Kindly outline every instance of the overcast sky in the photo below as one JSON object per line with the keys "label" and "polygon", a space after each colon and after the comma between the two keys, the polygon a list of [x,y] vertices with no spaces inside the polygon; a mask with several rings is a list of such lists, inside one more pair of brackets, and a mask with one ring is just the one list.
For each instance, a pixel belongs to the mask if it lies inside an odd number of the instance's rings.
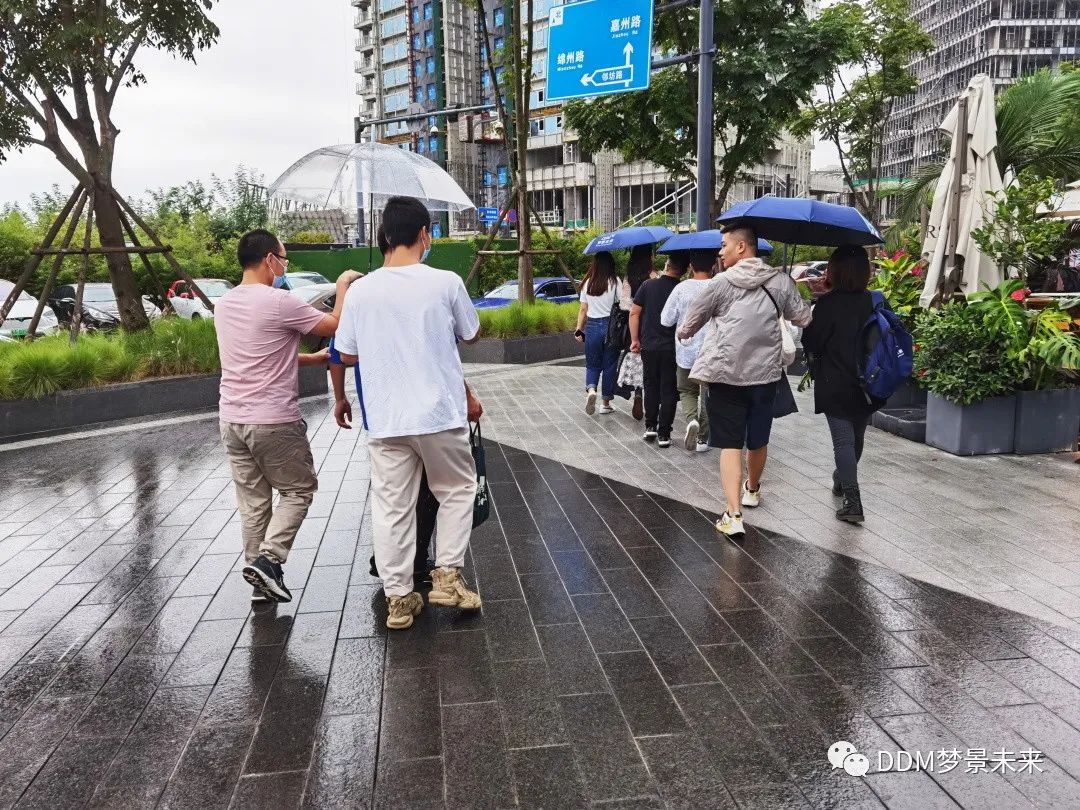
{"label": "overcast sky", "polygon": [[[114,111],[114,120],[120,130],[114,179],[120,192],[128,196],[139,196],[146,190],[231,173],[239,163],[261,171],[269,183],[305,153],[325,145],[352,141],[351,124],[355,106],[352,40],[352,8],[346,0],[220,0],[210,14],[222,32],[216,45],[199,55],[197,64],[179,61],[152,50],[143,51],[137,62],[149,79],[140,88],[120,90]],[[43,147],[32,147],[0,164],[0,203],[26,201],[30,194],[58,183],[66,189],[73,185],[72,178]]]}
{"label": "overcast sky", "polygon": [[[120,129],[114,180],[121,193],[134,198],[148,190],[231,173],[241,163],[262,173],[269,184],[303,154],[322,146],[352,141],[351,122],[356,107],[352,18],[353,10],[346,0],[220,0],[210,13],[222,32],[216,45],[199,55],[196,65],[150,50],[143,51],[137,62],[149,79],[142,87],[121,89],[114,111],[114,121]],[[45,148],[32,147],[0,164],[0,203],[25,202],[32,193],[48,189],[55,183],[68,190],[74,181]],[[835,151],[819,146],[814,155],[814,165],[835,163]]]}

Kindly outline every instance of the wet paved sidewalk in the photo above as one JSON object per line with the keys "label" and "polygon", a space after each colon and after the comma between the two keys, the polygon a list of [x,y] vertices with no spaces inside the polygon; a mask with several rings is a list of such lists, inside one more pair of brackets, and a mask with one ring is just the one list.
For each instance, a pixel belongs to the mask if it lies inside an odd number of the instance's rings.
{"label": "wet paved sidewalk", "polygon": [[[867,520],[862,527],[845,526],[834,519],[835,500],[831,494],[832,450],[824,417],[814,415],[810,394],[796,394],[801,412],[774,423],[761,507],[746,515],[754,525],[896,571],[902,574],[1080,631],[1080,465],[1072,463],[1074,455],[959,458],[870,428],[860,474]],[[590,418],[583,413],[583,368],[559,365],[478,369],[470,379],[492,414],[485,435],[510,445],[713,511],[721,510],[717,454],[691,454],[679,447],[685,425],[680,413],[675,424],[675,444],[664,452],[641,441],[642,425],[630,419],[628,402],[616,399],[616,415]]]}
{"label": "wet paved sidewalk", "polygon": [[[1080,632],[776,532],[753,530],[740,546],[719,539],[693,491],[678,500],[505,444],[488,443],[489,471],[496,512],[474,535],[469,568],[486,603],[481,616],[427,608],[412,631],[386,635],[381,591],[369,575],[368,461],[363,437],[336,429],[323,402],[305,403],[320,473],[320,492],[286,568],[294,602],[249,610],[250,589],[238,576],[240,541],[232,489],[213,418],[0,452],[0,807],[579,807],[972,807],[1076,806],[1080,801]],[[574,425],[527,383],[494,374],[475,378],[486,395],[491,434],[516,421],[543,430],[538,411]],[[877,772],[877,751],[950,752],[959,760],[932,773]],[[825,752],[840,739],[869,757],[871,773],[862,778],[831,768]],[[497,385],[528,405],[520,412],[504,412]],[[1032,773],[1014,760],[1029,749],[1045,754]],[[990,764],[977,773],[980,748]]]}

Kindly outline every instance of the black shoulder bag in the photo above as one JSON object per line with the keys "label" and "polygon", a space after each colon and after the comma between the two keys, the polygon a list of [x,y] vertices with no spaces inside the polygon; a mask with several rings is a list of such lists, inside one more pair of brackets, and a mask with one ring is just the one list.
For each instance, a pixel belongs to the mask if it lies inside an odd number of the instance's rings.
{"label": "black shoulder bag", "polygon": [[486,474],[486,459],[482,439],[480,423],[470,424],[470,444],[476,470],[477,483],[476,494],[474,503],[472,527],[476,528],[485,522],[490,516],[490,505],[489,492]]}
{"label": "black shoulder bag", "polygon": [[[782,374],[777,384],[773,407],[773,418],[781,418],[799,411],[785,369]],[[783,314],[773,296],[763,284],[761,288],[768,297],[776,310],[778,319]]]}

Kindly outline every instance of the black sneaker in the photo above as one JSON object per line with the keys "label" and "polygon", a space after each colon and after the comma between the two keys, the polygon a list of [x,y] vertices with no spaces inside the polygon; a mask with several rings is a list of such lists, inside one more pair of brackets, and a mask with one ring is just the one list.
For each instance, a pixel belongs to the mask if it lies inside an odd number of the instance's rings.
{"label": "black sneaker", "polygon": [[242,573],[245,580],[261,591],[269,599],[275,602],[291,602],[291,593],[285,585],[281,564],[272,561],[265,555],[260,555],[254,562],[245,566]]}
{"label": "black sneaker", "polygon": [[660,448],[667,448],[671,446],[671,439],[670,434],[665,435],[663,434],[659,434],[657,443]]}
{"label": "black sneaker", "polygon": [[253,587],[251,599],[251,604],[255,605],[260,604],[264,604],[274,602],[270,599],[257,587]]}

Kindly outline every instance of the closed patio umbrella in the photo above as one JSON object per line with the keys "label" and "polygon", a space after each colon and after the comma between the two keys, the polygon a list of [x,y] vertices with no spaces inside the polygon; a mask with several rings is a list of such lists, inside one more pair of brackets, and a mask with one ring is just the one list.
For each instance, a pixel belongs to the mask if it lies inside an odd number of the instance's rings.
{"label": "closed patio umbrella", "polygon": [[938,128],[952,138],[952,149],[935,190],[922,255],[928,263],[926,281],[920,304],[929,306],[943,284],[951,282],[967,295],[987,287],[996,287],[1003,279],[1002,272],[993,259],[982,252],[970,234],[992,216],[993,194],[1004,189],[994,150],[997,146],[994,87],[988,75],[976,75]]}

